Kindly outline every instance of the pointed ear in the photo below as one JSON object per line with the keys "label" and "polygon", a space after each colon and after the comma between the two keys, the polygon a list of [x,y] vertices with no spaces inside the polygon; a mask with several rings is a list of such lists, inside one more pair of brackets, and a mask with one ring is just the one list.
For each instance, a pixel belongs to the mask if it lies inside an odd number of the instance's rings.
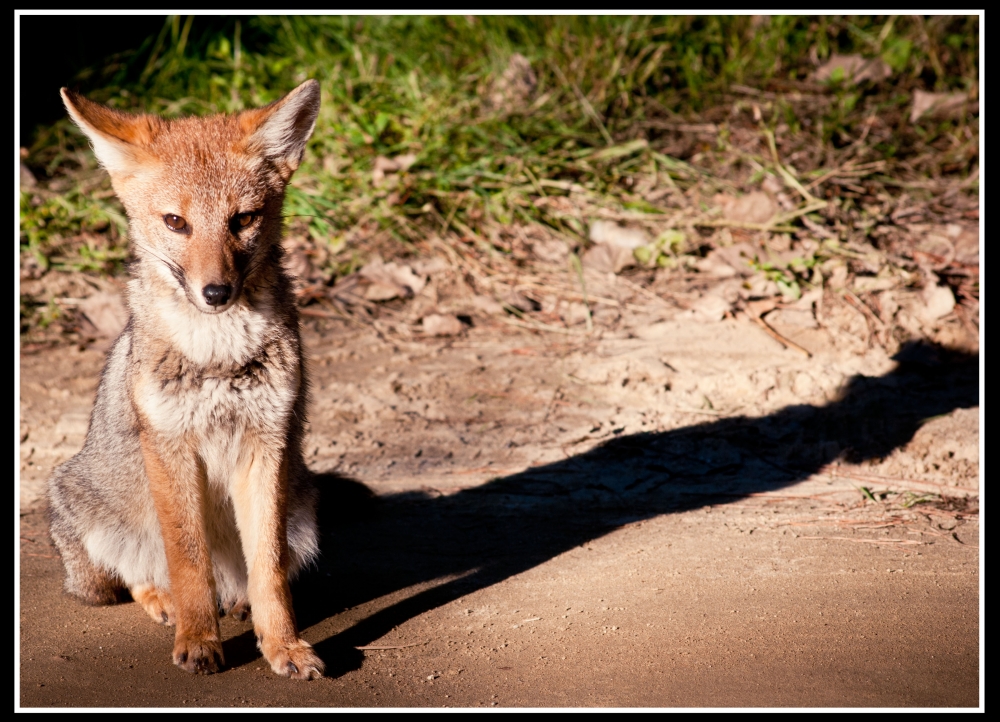
{"label": "pointed ear", "polygon": [[300,165],[306,143],[314,128],[320,107],[320,93],[318,81],[311,79],[306,81],[279,100],[263,108],[247,111],[241,119],[249,136],[248,145],[275,162],[286,181]]}
{"label": "pointed ear", "polygon": [[128,175],[134,172],[144,158],[143,148],[151,142],[157,130],[157,119],[146,116],[133,116],[107,107],[89,100],[78,93],[62,88],[60,92],[66,108],[73,120],[90,140],[99,162],[113,175]]}

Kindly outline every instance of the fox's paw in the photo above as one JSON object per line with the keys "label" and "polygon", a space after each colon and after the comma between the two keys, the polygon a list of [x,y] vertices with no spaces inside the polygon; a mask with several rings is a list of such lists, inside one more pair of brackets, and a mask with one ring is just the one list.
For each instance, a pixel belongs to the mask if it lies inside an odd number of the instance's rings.
{"label": "fox's paw", "polygon": [[178,637],[175,641],[173,653],[173,662],[183,670],[197,674],[211,674],[219,671],[224,664],[224,658],[222,650],[221,641],[216,639],[194,639]]}
{"label": "fox's paw", "polygon": [[232,618],[242,622],[250,621],[251,617],[251,608],[249,602],[245,600],[241,600],[229,606],[224,605],[220,607],[220,616],[228,615]]}
{"label": "fox's paw", "polygon": [[175,624],[174,607],[170,593],[150,585],[137,585],[130,590],[133,599],[138,602],[155,622],[170,626]]}
{"label": "fox's paw", "polygon": [[276,643],[272,644],[261,643],[262,652],[276,674],[297,679],[311,680],[322,677],[326,667],[323,662],[316,654],[311,646],[303,640],[300,639],[291,644]]}

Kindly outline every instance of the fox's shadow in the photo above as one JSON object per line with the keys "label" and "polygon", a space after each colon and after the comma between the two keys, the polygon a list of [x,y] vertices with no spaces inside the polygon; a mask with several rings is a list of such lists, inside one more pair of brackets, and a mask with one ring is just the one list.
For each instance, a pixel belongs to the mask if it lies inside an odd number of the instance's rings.
{"label": "fox's shadow", "polygon": [[[908,442],[926,419],[979,404],[978,356],[951,352],[923,344],[910,344],[897,355],[898,368],[883,377],[852,377],[838,400],[823,406],[795,405],[761,418],[734,417],[666,432],[615,437],[587,453],[491,481],[478,487],[438,498],[418,491],[376,499],[361,483],[328,474],[321,475],[323,552],[318,568],[303,576],[292,589],[300,628],[305,629],[354,606],[427,581],[452,579],[391,605],[315,646],[334,677],[360,665],[361,655],[354,647],[372,643],[396,626],[428,610],[515,575],[627,523],[669,513],[733,501],[748,494],[778,489],[803,480],[837,457],[855,461],[880,458]],[[231,662],[252,653],[252,638],[232,640]]]}

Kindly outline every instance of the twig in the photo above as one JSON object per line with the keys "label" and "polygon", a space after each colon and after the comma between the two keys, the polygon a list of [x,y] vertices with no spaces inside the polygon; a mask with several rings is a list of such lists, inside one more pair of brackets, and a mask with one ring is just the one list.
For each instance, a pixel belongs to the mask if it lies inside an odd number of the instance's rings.
{"label": "twig", "polygon": [[844,295],[845,300],[853,307],[863,315],[869,328],[869,340],[873,337],[877,339],[880,343],[884,345],[885,341],[883,337],[886,330],[886,326],[884,322],[879,319],[872,310],[855,295],[851,291],[845,290]]}
{"label": "twig", "polygon": [[617,283],[622,283],[632,290],[651,299],[666,305],[671,305],[667,300],[627,278],[620,276],[616,276],[615,281]]}
{"label": "twig", "polygon": [[593,331],[593,326],[592,315],[589,302],[587,296],[587,290],[583,272],[582,264],[579,257],[575,253],[571,253],[570,256],[571,265],[573,266],[582,289],[583,301],[586,311],[586,329],[589,334]]}
{"label": "twig", "polygon": [[767,323],[762,317],[751,314],[748,314],[752,320],[764,330],[769,335],[785,347],[795,350],[803,354],[810,359],[812,355],[809,351],[783,336]]}
{"label": "twig", "polygon": [[551,66],[562,83],[570,87],[573,91],[581,105],[585,113],[597,126],[607,145],[610,146],[614,145],[613,139],[602,121],[590,103],[580,90],[576,84],[569,82],[564,74],[557,64],[552,63]]}
{"label": "twig", "polygon": [[801,208],[779,215],[773,222],[774,224],[785,223],[794,219],[824,208],[828,205],[826,200],[814,199],[811,202]]}
{"label": "twig", "polygon": [[723,411],[711,409],[698,409],[680,406],[677,409],[683,412],[721,417],[727,416],[734,413],[743,407],[741,406],[731,410]]}
{"label": "twig", "polygon": [[456,202],[453,206],[447,217],[443,222],[439,232],[442,235],[444,235],[450,225],[451,226],[457,212],[461,204],[460,202]]}
{"label": "twig", "polygon": [[856,174],[860,177],[884,168],[885,161],[877,161],[855,165],[853,161],[849,161],[843,165],[827,172],[815,179],[809,182],[804,188],[809,191],[827,180],[836,176]]}
{"label": "twig", "polygon": [[[781,162],[777,151],[774,134],[771,130],[765,129],[764,131],[775,167],[787,185],[797,191],[808,204],[815,204],[818,200],[809,193],[793,175],[785,168]],[[826,206],[825,201],[822,206]]]}
{"label": "twig", "polygon": [[813,221],[806,216],[802,216],[801,221],[806,228],[822,238],[839,241],[839,236],[835,233],[827,229],[823,226]]}
{"label": "twig", "polygon": [[773,232],[793,233],[799,229],[792,226],[776,225],[772,223],[765,224],[725,220],[704,219],[692,221],[692,225],[703,227],[738,228],[740,229]]}
{"label": "twig", "polygon": [[839,465],[835,464],[822,467],[816,473],[823,474],[838,478],[850,479],[860,481],[871,481],[898,484],[926,484],[951,490],[976,492],[977,490],[968,488],[956,487],[947,483],[925,480],[890,477],[880,475],[849,472],[842,472]]}
{"label": "twig", "polygon": [[371,650],[391,650],[408,648],[427,644],[429,640],[425,641],[401,645],[377,645],[355,646],[354,649],[364,651]]}
{"label": "twig", "polygon": [[903,540],[887,539],[883,540],[865,539],[859,539],[848,537],[831,537],[809,536],[800,536],[799,539],[818,540],[837,540],[848,541],[857,543],[880,544],[920,545],[924,545],[928,542],[915,541],[913,540]]}
{"label": "twig", "polygon": [[506,324],[537,331],[543,331],[575,336],[584,336],[587,335],[581,332],[549,325],[526,318],[523,322],[515,319],[503,318],[498,319]]}

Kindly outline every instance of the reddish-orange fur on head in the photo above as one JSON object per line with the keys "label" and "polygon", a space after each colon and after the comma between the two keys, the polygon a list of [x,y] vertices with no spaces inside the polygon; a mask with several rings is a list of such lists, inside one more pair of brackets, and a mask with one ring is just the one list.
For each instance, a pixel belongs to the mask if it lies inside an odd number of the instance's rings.
{"label": "reddish-orange fur on head", "polygon": [[[219,313],[236,301],[255,257],[280,237],[280,216],[285,184],[301,161],[304,144],[315,122],[319,99],[315,83],[307,83],[273,104],[234,115],[167,120],[147,115],[133,115],[110,109],[63,88],[62,95],[69,113],[91,140],[97,157],[108,170],[115,190],[127,209],[136,256],[147,254],[164,262],[163,270],[184,284],[190,302],[205,313]],[[204,289],[214,286],[232,289],[227,303],[212,305],[204,298]],[[181,231],[165,223],[167,216],[183,219]],[[238,218],[252,218],[246,226],[238,225]]]}

